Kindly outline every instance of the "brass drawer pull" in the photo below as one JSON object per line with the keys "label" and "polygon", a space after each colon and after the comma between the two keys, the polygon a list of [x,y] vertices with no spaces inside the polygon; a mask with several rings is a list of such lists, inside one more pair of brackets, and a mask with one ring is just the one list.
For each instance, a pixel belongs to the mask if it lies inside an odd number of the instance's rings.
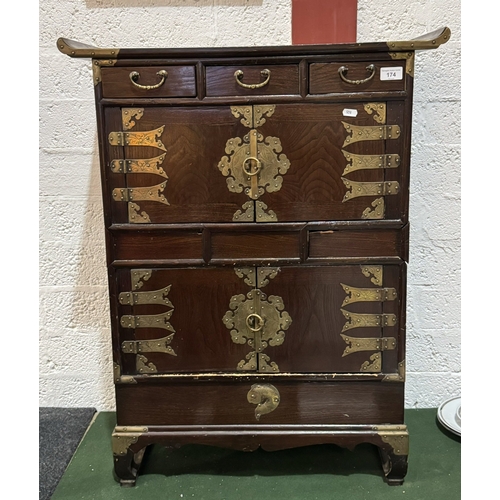
{"label": "brass drawer pull", "polygon": [[348,68],[344,66],[341,66],[338,71],[341,79],[345,82],[349,84],[357,85],[362,84],[367,82],[373,78],[375,74],[375,65],[371,64],[370,65],[366,67],[366,70],[372,73],[368,77],[362,80],[351,80],[347,78],[346,78],[345,74],[347,74],[348,70]]}
{"label": "brass drawer pull", "polygon": [[129,76],[131,81],[134,86],[143,90],[151,90],[159,88],[165,81],[169,73],[165,70],[159,70],[156,74],[161,77],[160,82],[154,85],[142,85],[136,82],[140,76],[139,72],[135,71],[132,71]]}
{"label": "brass drawer pull", "polygon": [[[250,156],[246,158],[245,159],[243,163],[243,169],[245,173],[249,176],[254,176],[258,174],[262,167],[262,165],[259,159],[255,157],[251,156]],[[256,168],[252,169],[252,161],[256,162],[255,163],[255,167]]]}
{"label": "brass drawer pull", "polygon": [[239,85],[244,88],[251,89],[261,88],[263,87],[269,82],[271,73],[269,69],[265,69],[261,71],[261,75],[266,78],[265,79],[264,81],[258,84],[246,84],[241,81],[242,80],[244,75],[243,71],[239,70],[238,70],[234,73],[235,79],[238,84]]}
{"label": "brass drawer pull", "polygon": [[264,324],[264,320],[260,315],[253,313],[249,315],[248,315],[246,319],[246,323],[249,329],[255,332],[259,331],[263,328]]}

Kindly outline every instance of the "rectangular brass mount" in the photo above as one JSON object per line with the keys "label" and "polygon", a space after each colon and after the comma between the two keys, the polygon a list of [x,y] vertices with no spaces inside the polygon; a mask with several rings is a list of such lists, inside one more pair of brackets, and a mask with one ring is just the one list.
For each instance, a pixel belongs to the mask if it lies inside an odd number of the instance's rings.
{"label": "rectangular brass mount", "polygon": [[371,327],[391,327],[396,325],[397,319],[395,314],[367,314],[353,313],[341,308],[341,311],[347,320],[342,330],[343,331],[356,328]]}
{"label": "rectangular brass mount", "polygon": [[394,195],[398,194],[400,187],[399,183],[396,181],[372,182],[360,182],[352,181],[343,177],[341,178],[345,185],[345,187],[351,190],[346,192],[342,201],[345,202],[356,197],[371,196],[379,196]]}
{"label": "rectangular brass mount", "polygon": [[346,356],[355,352],[364,351],[380,351],[393,350],[396,348],[397,344],[396,338],[392,337],[366,338],[362,338],[350,337],[341,333],[341,335],[347,345],[342,356]]}
{"label": "rectangular brass mount", "polygon": [[152,291],[136,292],[123,292],[119,294],[119,300],[120,304],[125,305],[159,304],[168,306],[174,308],[167,296],[171,288],[171,284],[161,289]]}
{"label": "rectangular brass mount", "polygon": [[171,325],[168,321],[172,315],[173,310],[164,313],[156,315],[125,315],[120,318],[120,323],[123,328],[128,328],[132,329],[139,328],[160,328],[175,332],[174,328]]}
{"label": "rectangular brass mount", "polygon": [[113,189],[112,196],[115,201],[150,201],[157,202],[169,205],[169,203],[163,194],[162,194],[166,186],[166,181],[162,183],[154,186],[147,187],[125,188],[117,188]]}
{"label": "rectangular brass mount", "polygon": [[344,142],[342,147],[358,142],[363,141],[399,139],[401,132],[399,125],[388,125],[362,126],[352,125],[342,121],[342,123],[348,134]]}
{"label": "rectangular brass mount", "polygon": [[154,352],[165,353],[170,354],[175,356],[176,355],[170,344],[174,336],[174,333],[162,338],[150,340],[132,341],[124,341],[121,346],[124,353],[131,354],[137,354],[147,352]]}

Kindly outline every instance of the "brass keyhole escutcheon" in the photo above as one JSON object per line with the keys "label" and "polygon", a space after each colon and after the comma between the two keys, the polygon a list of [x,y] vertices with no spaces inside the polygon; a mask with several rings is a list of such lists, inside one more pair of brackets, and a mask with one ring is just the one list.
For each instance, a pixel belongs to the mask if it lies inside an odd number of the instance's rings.
{"label": "brass keyhole escutcheon", "polygon": [[243,169],[245,173],[249,176],[254,176],[258,174],[262,167],[262,163],[261,162],[258,158],[252,156],[248,156],[243,162]]}
{"label": "brass keyhole escutcheon", "polygon": [[259,331],[263,328],[264,324],[264,319],[260,316],[257,314],[253,313],[249,315],[248,315],[246,319],[246,323],[249,329],[255,332]]}

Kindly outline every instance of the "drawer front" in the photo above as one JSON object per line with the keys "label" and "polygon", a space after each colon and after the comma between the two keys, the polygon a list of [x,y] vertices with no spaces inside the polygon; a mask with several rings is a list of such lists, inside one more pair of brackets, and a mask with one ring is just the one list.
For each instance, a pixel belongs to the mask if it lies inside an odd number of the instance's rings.
{"label": "drawer front", "polygon": [[207,97],[225,96],[247,96],[270,95],[299,95],[299,69],[298,65],[260,65],[256,66],[206,66],[206,93]]}
{"label": "drawer front", "polygon": [[177,97],[196,97],[196,89],[195,66],[167,66],[113,67],[102,67],[102,98],[130,98]]}
{"label": "drawer front", "polygon": [[404,219],[407,212],[406,184],[409,164],[402,147],[409,134],[403,125],[404,117],[403,101],[393,102],[351,102],[344,104],[280,104],[231,106],[119,108],[108,108],[106,116],[108,145],[107,174],[114,222],[147,223],[212,222],[286,222],[379,219]]}
{"label": "drawer front", "polygon": [[240,382],[229,381],[188,383],[172,379],[162,383],[123,385],[116,385],[117,425],[175,425],[248,424],[252,425],[281,424],[367,424],[402,423],[404,403],[403,384],[368,382],[314,382],[302,383],[269,379],[261,382],[246,379]]}
{"label": "drawer front", "polygon": [[156,269],[121,269],[115,274],[118,297],[119,345],[122,373],[129,375],[156,373],[206,373],[217,372],[240,373],[397,373],[403,351],[401,337],[403,291],[402,287],[404,267],[396,265],[373,266],[345,265],[341,266],[204,268]]}
{"label": "drawer front", "polygon": [[366,92],[388,92],[405,90],[406,75],[405,70],[405,61],[351,62],[313,63],[309,65],[309,94],[315,94]]}

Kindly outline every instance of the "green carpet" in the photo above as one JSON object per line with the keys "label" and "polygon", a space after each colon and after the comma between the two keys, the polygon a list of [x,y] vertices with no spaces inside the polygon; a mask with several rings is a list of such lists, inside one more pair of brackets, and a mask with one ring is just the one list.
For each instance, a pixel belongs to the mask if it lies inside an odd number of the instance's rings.
{"label": "green carpet", "polygon": [[266,500],[270,499],[305,500],[383,500],[397,499],[414,500],[459,500],[461,495],[460,480],[460,439],[444,430],[436,420],[436,409],[406,410],[406,421],[410,435],[409,471],[403,486],[388,486],[383,480],[377,448],[368,444],[359,445],[353,452],[331,445],[313,446],[277,452],[256,451],[248,453],[209,447],[192,445],[172,450],[155,445],[150,447],[144,460],[135,488],[122,488],[113,478],[110,436],[115,423],[115,412],[99,413],[81,443],[53,495],[52,500],[86,499],[107,500],[147,499],[192,500]]}

